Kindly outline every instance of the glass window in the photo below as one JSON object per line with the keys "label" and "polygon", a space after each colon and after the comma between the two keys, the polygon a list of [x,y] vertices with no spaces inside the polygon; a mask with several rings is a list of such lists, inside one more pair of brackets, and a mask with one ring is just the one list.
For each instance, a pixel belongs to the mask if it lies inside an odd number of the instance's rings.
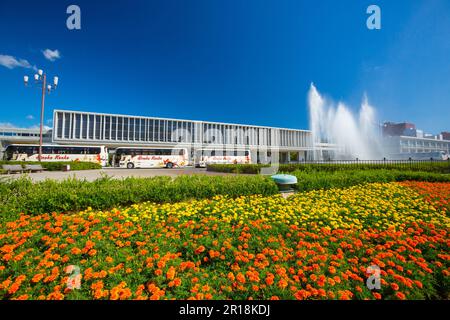
{"label": "glass window", "polygon": [[122,140],[123,130],[123,119],[122,117],[118,117],[117,135],[117,140]]}
{"label": "glass window", "polygon": [[95,120],[94,115],[89,115],[88,135],[88,139],[92,140],[93,138],[94,140],[94,122]]}
{"label": "glass window", "polygon": [[111,122],[111,140],[116,140],[117,128],[117,117],[112,117],[111,120],[112,124]]}
{"label": "glass window", "polygon": [[63,117],[61,112],[57,112],[56,114],[57,120],[57,136],[58,138],[62,138],[62,134],[63,134],[62,130],[63,122]]}
{"label": "glass window", "polygon": [[105,132],[104,130],[105,134],[104,139],[109,140],[110,138],[110,130],[111,118],[110,116],[106,116],[104,117],[105,125]]}
{"label": "glass window", "polygon": [[129,140],[135,140],[135,118],[130,118],[130,127],[129,132],[130,130],[129,136]]}
{"label": "glass window", "polygon": [[81,138],[83,139],[87,139],[87,115],[85,114],[83,114],[81,118],[82,119],[81,134]]}

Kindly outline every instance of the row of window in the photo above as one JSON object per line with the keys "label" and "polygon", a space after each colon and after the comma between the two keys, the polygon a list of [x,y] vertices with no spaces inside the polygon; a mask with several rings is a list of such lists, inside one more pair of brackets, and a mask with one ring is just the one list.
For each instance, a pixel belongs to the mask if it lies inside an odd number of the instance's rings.
{"label": "row of window", "polygon": [[[100,147],[82,147],[84,146],[76,147],[70,147],[48,146],[42,146],[42,154],[99,154],[101,150]],[[15,154],[15,153],[31,155],[39,153],[39,146],[8,146],[6,149],[6,153]]]}
{"label": "row of window", "polygon": [[185,153],[185,149],[144,149],[122,148],[118,148],[116,151],[116,155],[120,155],[124,154],[133,156],[140,155],[173,155],[175,154],[182,155]]}

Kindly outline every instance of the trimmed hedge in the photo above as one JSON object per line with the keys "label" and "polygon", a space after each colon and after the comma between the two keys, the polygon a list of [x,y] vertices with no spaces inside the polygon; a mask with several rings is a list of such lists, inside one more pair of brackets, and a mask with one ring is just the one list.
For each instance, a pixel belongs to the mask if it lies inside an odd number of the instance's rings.
{"label": "trimmed hedge", "polygon": [[209,164],[211,165],[207,165],[207,171],[216,172],[232,173],[237,174],[258,174],[261,172],[261,168],[265,167],[269,167],[271,165],[255,164]]}
{"label": "trimmed hedge", "polygon": [[[326,163],[312,163],[280,164],[277,171],[287,173],[296,171],[313,172],[319,172],[323,171],[327,172],[369,170],[401,170],[423,172],[450,173],[450,161],[436,161],[410,162],[412,163],[407,162],[389,163],[380,163],[382,162],[374,163],[354,162],[346,164]],[[241,174],[239,173],[259,174],[262,167],[269,167],[269,165],[257,164],[212,164],[207,166],[208,171],[231,173]]]}
{"label": "trimmed hedge", "polygon": [[274,194],[278,192],[277,186],[270,178],[262,176],[243,177],[235,176],[208,176],[195,175],[191,176],[180,176],[174,179],[166,177],[113,179],[108,177],[101,178],[91,182],[83,180],[71,179],[60,181],[49,180],[34,183],[28,178],[0,180],[0,216],[3,221],[7,216],[22,212],[36,214],[48,212],[62,212],[83,210],[89,207],[100,210],[147,201],[151,201],[160,203],[181,201],[195,198],[196,199],[210,198],[216,195],[226,195],[237,197],[245,195],[260,194],[265,196]]}
{"label": "trimmed hedge", "polygon": [[290,174],[297,176],[298,182],[294,187],[294,188],[300,191],[307,191],[319,189],[328,189],[338,187],[348,187],[360,184],[378,182],[411,181],[444,182],[450,182],[450,175],[446,174],[423,172],[388,170],[360,170],[358,171],[314,172],[296,171]]}
{"label": "trimmed hedge", "polygon": [[0,166],[6,164],[4,165],[11,164],[20,164],[24,168],[26,164],[39,164],[48,171],[62,171],[64,165],[70,165],[71,171],[86,170],[92,170],[101,169],[102,167],[100,164],[91,162],[74,162],[76,161],[70,162],[33,162],[13,161],[0,161]]}

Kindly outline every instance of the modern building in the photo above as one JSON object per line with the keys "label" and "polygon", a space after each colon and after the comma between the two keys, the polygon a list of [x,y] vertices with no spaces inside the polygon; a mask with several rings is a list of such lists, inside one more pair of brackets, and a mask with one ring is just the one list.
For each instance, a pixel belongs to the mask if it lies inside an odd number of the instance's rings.
{"label": "modern building", "polygon": [[421,130],[417,130],[415,125],[411,123],[399,123],[385,122],[382,127],[383,137],[383,142],[384,150],[388,157],[395,157],[400,155],[423,154],[442,152],[446,154],[450,154],[450,140],[446,140],[445,131],[441,134],[437,135],[425,133]]}
{"label": "modern building", "polygon": [[[228,152],[249,150],[253,164],[275,162],[286,163],[307,160],[329,160],[336,159],[336,154],[344,152],[339,146],[329,143],[318,143],[313,146],[312,131],[239,124],[125,115],[85,112],[65,110],[53,110],[53,129],[44,131],[44,142],[53,144],[106,145],[112,153],[116,147],[161,147],[165,148],[184,147],[190,150],[191,162],[201,150]],[[417,130],[413,123],[395,123],[389,122],[382,125],[383,141],[383,152],[388,159],[400,159],[412,153],[420,153],[443,152],[450,155],[450,135],[447,131],[437,135],[424,134],[422,130]],[[0,128],[0,157],[5,146],[15,143],[24,143],[37,144],[39,140],[39,129],[6,128]]]}
{"label": "modern building", "polygon": [[394,155],[403,154],[420,153],[443,152],[448,155],[450,152],[450,140],[442,140],[426,138],[411,137],[405,136],[385,137],[384,142],[385,149],[388,154]]}
{"label": "modern building", "polygon": [[175,147],[185,147],[191,150],[191,161],[199,150],[222,150],[226,151],[241,150],[249,150],[253,163],[267,163],[271,161],[276,162],[275,156],[279,156],[280,163],[303,160],[312,158],[312,137],[310,131],[239,124],[162,118],[86,112],[63,110],[54,110],[52,142],[60,144],[106,145],[110,150],[122,146]]}

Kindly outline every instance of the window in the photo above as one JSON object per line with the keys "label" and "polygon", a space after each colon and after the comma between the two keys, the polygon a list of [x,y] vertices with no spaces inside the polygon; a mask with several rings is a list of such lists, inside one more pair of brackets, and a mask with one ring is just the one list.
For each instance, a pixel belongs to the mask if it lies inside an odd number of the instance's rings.
{"label": "window", "polygon": [[117,117],[112,117],[111,122],[112,120],[111,129],[111,140],[116,140],[117,138],[116,139],[117,129]]}
{"label": "window", "polygon": [[149,126],[148,141],[154,141],[154,124],[155,120],[154,119],[150,119],[149,122]]}
{"label": "window", "polygon": [[63,126],[63,117],[61,112],[57,112],[56,114],[57,122],[56,120],[57,128],[57,132],[56,136],[59,138],[63,138],[62,134],[63,134],[62,128]]}
{"label": "window", "polygon": [[123,119],[122,117],[118,117],[117,135],[117,140],[122,140],[123,130]]}
{"label": "window", "polygon": [[109,140],[110,138],[110,132],[111,118],[110,116],[106,116],[104,117],[105,125],[105,131],[104,129],[105,134],[104,139]]}
{"label": "window", "polygon": [[89,117],[85,114],[83,114],[81,118],[82,122],[81,129],[81,139],[87,139],[87,117]]}
{"label": "window", "polygon": [[129,140],[135,140],[135,118],[131,118],[133,119],[130,119],[130,127],[129,132],[130,130],[129,136]]}
{"label": "window", "polygon": [[94,124],[95,119],[94,115],[89,115],[88,120],[89,118],[88,133],[88,139],[93,140],[94,138]]}
{"label": "window", "polygon": [[130,119],[128,118],[123,118],[123,140],[129,140],[130,138],[130,134],[129,125]]}

